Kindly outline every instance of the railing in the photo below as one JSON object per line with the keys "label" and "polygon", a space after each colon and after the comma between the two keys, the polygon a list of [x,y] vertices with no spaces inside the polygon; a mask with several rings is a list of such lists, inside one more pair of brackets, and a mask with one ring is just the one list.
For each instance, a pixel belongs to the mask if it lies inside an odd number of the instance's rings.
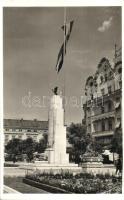
{"label": "railing", "polygon": [[110,111],[112,112],[105,112],[100,114],[94,115],[88,118],[91,118],[93,122],[94,121],[100,120],[106,118],[115,117],[115,111]]}
{"label": "railing", "polygon": [[[120,89],[113,91],[110,93],[108,93],[102,96],[102,95],[99,97],[93,98],[93,100],[87,100],[85,104],[84,103],[83,107],[86,106],[91,106],[92,103],[92,107],[93,106],[97,103],[98,106],[99,103],[103,103],[103,98],[104,100],[107,99],[112,95],[116,95],[122,93],[122,89],[120,87]],[[97,102],[96,101],[97,98]]]}
{"label": "railing", "polygon": [[114,131],[112,130],[108,130],[104,131],[100,131],[94,132],[91,134],[95,137],[106,136],[113,135],[114,133]]}

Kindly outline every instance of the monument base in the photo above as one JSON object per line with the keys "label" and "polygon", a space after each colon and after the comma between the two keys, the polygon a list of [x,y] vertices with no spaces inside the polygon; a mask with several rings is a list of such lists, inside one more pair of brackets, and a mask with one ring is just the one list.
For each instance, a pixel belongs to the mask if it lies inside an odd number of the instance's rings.
{"label": "monument base", "polygon": [[114,165],[112,164],[104,164],[101,162],[86,162],[81,164],[83,174],[84,173],[99,174],[108,174],[112,175],[116,173],[115,172],[116,170]]}
{"label": "monument base", "polygon": [[69,154],[65,153],[67,152],[60,154],[62,153],[54,152],[56,151],[52,148],[47,148],[46,151],[48,155],[48,162],[49,164],[60,165],[68,165],[69,163]]}
{"label": "monument base", "polygon": [[51,164],[47,162],[37,161],[34,163],[26,163],[20,166],[21,169],[24,169],[30,171],[34,171],[39,170],[42,174],[42,172],[46,172],[50,173],[52,171],[54,173],[61,173],[62,171],[64,172],[68,171],[74,173],[81,173],[82,171],[82,167],[79,167],[78,164],[73,163],[65,164]]}

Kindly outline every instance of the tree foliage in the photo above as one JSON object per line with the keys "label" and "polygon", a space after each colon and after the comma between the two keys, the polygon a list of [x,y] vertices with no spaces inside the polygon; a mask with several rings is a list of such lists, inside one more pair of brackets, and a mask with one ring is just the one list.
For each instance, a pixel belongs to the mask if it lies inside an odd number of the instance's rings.
{"label": "tree foliage", "polygon": [[89,134],[86,133],[86,128],[85,124],[76,124],[72,123],[67,129],[68,134],[67,135],[68,141],[71,145],[72,143],[72,151],[74,152],[72,152],[75,158],[79,160],[80,155],[82,155],[87,151],[95,152],[97,154],[102,153],[102,151],[103,147],[101,143],[96,141],[94,137],[93,137]]}
{"label": "tree foliage", "polygon": [[34,152],[43,153],[45,150],[47,146],[47,135],[45,134],[42,139],[38,142],[35,141],[30,137],[25,140],[22,140],[15,138],[9,141],[7,145],[5,147],[5,152],[9,154],[15,160],[15,158],[19,155],[26,154],[29,162],[30,161],[33,159],[33,154]]}
{"label": "tree foliage", "polygon": [[21,144],[22,146],[22,141],[20,139],[14,138],[14,139],[9,141],[5,148],[5,152],[11,154],[17,155],[22,153],[22,149],[21,146],[22,148]]}
{"label": "tree foliage", "polygon": [[74,152],[83,153],[85,152],[86,148],[86,140],[88,139],[86,133],[86,127],[84,125],[80,124],[76,124],[72,123],[67,129],[67,137],[70,144],[72,144]]}
{"label": "tree foliage", "polygon": [[44,134],[43,137],[39,142],[40,143],[37,143],[36,151],[39,153],[43,153],[47,147],[47,145],[48,135],[46,134]]}

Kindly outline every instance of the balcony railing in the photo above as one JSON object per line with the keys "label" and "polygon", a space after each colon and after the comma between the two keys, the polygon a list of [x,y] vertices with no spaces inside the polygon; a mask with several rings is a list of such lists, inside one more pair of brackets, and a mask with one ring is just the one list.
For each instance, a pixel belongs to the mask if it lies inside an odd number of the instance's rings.
{"label": "balcony railing", "polygon": [[105,130],[107,131],[102,131],[94,132],[91,134],[95,137],[108,136],[110,136],[114,134],[114,130]]}
{"label": "balcony railing", "polygon": [[103,104],[103,99],[104,101],[109,99],[111,95],[112,96],[117,95],[122,93],[122,89],[120,87],[120,89],[113,91],[110,93],[104,94],[102,97],[102,95],[99,97],[95,98],[94,97],[92,101],[91,99],[86,101],[86,103],[84,103],[83,107],[88,106],[86,107],[90,107],[92,105],[93,108],[96,104],[98,105],[99,104]]}
{"label": "balcony railing", "polygon": [[[115,116],[115,111],[110,111],[112,112],[107,112],[95,115],[91,116],[92,121],[96,121],[108,118],[112,117],[113,119]],[[89,118],[90,118],[90,117],[89,116]]]}

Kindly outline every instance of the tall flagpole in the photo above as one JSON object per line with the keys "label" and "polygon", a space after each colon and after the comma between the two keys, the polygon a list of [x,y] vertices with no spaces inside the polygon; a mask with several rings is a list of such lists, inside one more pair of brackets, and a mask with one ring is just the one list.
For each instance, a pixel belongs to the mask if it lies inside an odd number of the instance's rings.
{"label": "tall flagpole", "polygon": [[[64,7],[64,55],[62,56],[65,56],[66,50],[66,45],[65,41],[66,37],[66,30],[67,32],[66,27],[66,7]],[[64,67],[64,99],[63,103],[64,111],[64,126],[65,124],[65,108],[66,104],[65,106],[66,100],[65,92],[66,78],[66,72]]]}

